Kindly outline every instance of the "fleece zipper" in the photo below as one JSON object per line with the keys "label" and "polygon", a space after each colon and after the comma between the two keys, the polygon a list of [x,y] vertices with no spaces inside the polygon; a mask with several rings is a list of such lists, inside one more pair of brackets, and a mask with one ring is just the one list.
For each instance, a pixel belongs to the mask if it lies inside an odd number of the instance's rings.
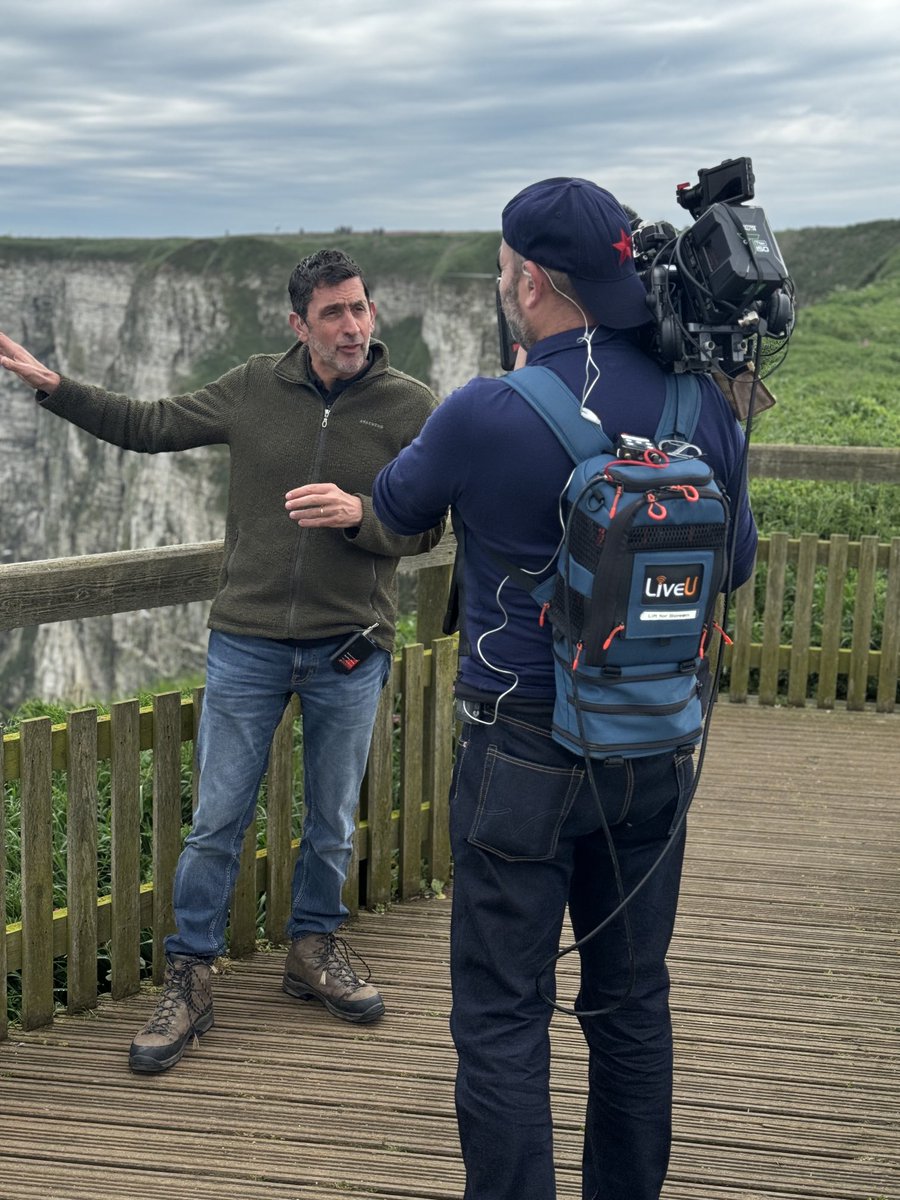
{"label": "fleece zipper", "polygon": [[[286,636],[292,636],[291,632],[294,628],[294,615],[300,596],[304,555],[311,534],[319,531],[304,527],[300,527],[291,579],[290,599]],[[315,455],[308,482],[318,482],[319,471],[324,454],[325,445],[327,434],[328,420],[335,401],[324,401],[323,415],[318,435]]]}

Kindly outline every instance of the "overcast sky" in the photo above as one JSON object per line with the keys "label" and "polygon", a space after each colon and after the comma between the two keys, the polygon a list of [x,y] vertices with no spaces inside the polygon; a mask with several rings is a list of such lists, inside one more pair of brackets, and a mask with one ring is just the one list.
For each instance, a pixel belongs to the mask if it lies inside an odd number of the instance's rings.
{"label": "overcast sky", "polygon": [[900,27],[895,0],[634,0],[629,4],[592,0],[149,0],[5,0],[0,49],[0,234],[19,236],[157,236],[337,229],[498,229],[501,206],[523,185],[552,175],[583,175],[602,183],[648,219],[689,220],[674,202],[674,186],[726,158],[750,155],[756,176],[756,197],[776,230],[900,217]]}

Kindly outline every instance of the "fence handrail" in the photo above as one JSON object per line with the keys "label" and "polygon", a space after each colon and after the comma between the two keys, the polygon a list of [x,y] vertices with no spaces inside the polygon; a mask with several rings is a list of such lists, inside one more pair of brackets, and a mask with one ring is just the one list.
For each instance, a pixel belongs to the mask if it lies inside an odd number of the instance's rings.
{"label": "fence handrail", "polygon": [[[50,623],[212,599],[216,591],[223,559],[223,541],[215,541],[118,551],[0,565],[0,631]],[[451,564],[455,550],[455,540],[450,532],[429,553],[401,560],[400,571],[407,572]]]}
{"label": "fence handrail", "polygon": [[[0,565],[0,631],[70,620],[206,600],[214,597],[222,567],[223,541],[135,549]],[[749,473],[755,477],[900,484],[900,448],[750,444]],[[400,573],[420,572],[433,567],[449,567],[455,552],[455,539],[449,530],[438,546],[426,554],[401,560]],[[431,639],[420,630],[419,637],[428,644]]]}
{"label": "fence handrail", "polygon": [[836,482],[883,484],[900,484],[900,448],[819,445],[769,444],[750,442],[748,472],[751,477]]}
{"label": "fence handrail", "polygon": [[[826,541],[809,532],[794,538],[783,532],[760,538],[756,570],[776,571],[767,583],[763,618],[767,685],[759,693],[773,704],[778,676],[789,662],[793,679],[790,701],[798,704],[806,696],[808,672],[820,675],[818,703],[832,704],[836,675],[845,675],[849,653],[854,681],[850,706],[863,707],[868,677],[878,677],[877,710],[894,711],[900,619],[900,537],[883,544],[871,535],[851,543],[846,535],[836,534]],[[215,591],[223,544],[212,543],[134,550],[0,566],[0,629],[170,605],[211,598]],[[417,640],[428,647],[440,633],[455,542],[449,533],[431,553],[403,560],[401,569],[417,574]],[[737,631],[741,641],[733,660],[745,689],[749,671],[761,666],[759,646],[753,643],[752,629],[758,607],[754,577],[736,594]],[[828,610],[825,663],[831,683],[824,691],[818,648],[807,637],[816,569],[823,567],[828,578]],[[783,646],[780,632],[788,567],[796,573],[797,597],[805,611],[800,613],[794,629],[807,631]],[[855,589],[852,653],[839,645],[846,572],[859,570],[862,586]],[[885,578],[881,651],[869,646],[873,624],[872,601],[876,572]]]}
{"label": "fence handrail", "polygon": [[[217,587],[223,552],[222,541],[138,549],[0,565],[0,632],[49,623],[212,599]],[[452,563],[457,544],[450,530],[429,553],[401,560],[401,573],[419,573],[434,567],[447,568]],[[829,540],[817,539],[817,562],[828,562]],[[880,567],[888,562],[891,543],[878,543],[878,562]],[[850,543],[848,566],[854,566],[859,543]],[[813,535],[805,534],[798,538],[788,537],[791,548]],[[761,536],[760,545],[764,547],[770,539]]]}

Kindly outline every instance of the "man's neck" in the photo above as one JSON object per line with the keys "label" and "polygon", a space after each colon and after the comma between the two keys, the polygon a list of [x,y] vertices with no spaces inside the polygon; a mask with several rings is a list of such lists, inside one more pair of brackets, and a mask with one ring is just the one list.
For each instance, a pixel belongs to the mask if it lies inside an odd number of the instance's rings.
{"label": "man's neck", "polygon": [[[571,331],[584,332],[585,324],[572,309],[570,305],[565,307],[569,309],[555,309],[542,316],[540,320],[533,321],[533,330],[536,342],[557,334]],[[586,314],[589,329],[595,323],[590,314]]]}
{"label": "man's neck", "polygon": [[321,378],[317,373],[310,357],[309,371],[311,380],[324,399],[334,398],[353,383],[363,377],[368,371],[374,361],[374,355],[370,347],[365,365],[360,371],[351,377],[346,378],[335,376],[329,382]]}

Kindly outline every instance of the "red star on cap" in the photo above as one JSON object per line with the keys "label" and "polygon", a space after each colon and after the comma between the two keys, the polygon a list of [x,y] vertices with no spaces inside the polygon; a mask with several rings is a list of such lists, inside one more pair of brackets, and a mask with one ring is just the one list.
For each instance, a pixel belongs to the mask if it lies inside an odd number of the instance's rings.
{"label": "red star on cap", "polygon": [[620,229],[620,239],[617,243],[612,243],[613,248],[619,251],[619,265],[621,265],[629,258],[633,258],[633,252],[632,239],[630,234],[626,233],[624,229]]}

